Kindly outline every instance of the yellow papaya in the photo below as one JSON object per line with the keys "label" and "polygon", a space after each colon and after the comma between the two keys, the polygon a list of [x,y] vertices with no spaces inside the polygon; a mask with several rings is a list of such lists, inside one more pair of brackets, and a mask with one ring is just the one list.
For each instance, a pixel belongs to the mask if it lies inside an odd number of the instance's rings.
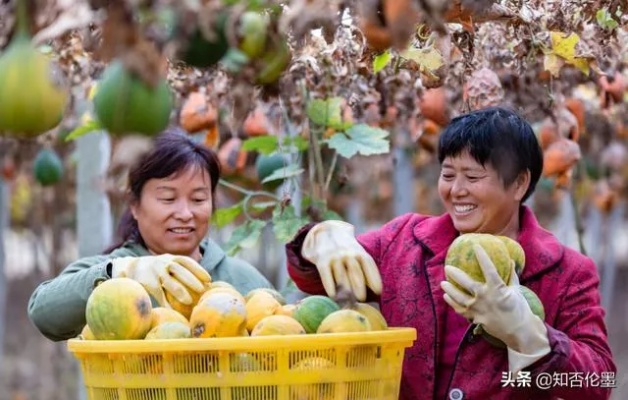
{"label": "yellow papaya", "polygon": [[245,303],[238,297],[230,293],[223,292],[213,293],[208,295],[194,307],[190,319],[190,325],[193,337],[201,338],[224,337],[233,337],[240,336],[242,331],[246,326],[246,314]]}
{"label": "yellow papaya", "polygon": [[276,310],[280,308],[281,304],[270,294],[266,292],[261,291],[254,294],[246,303],[247,325],[247,329],[251,332],[257,324],[260,321],[264,318],[275,314]]}
{"label": "yellow papaya", "polygon": [[124,340],[143,339],[151,326],[152,316],[151,312],[152,308],[150,297],[142,285],[129,278],[113,278],[99,284],[89,296],[86,307],[86,316],[87,324],[97,339],[102,340]]}
{"label": "yellow papaya", "polygon": [[525,253],[523,249],[520,244],[516,241],[508,237],[504,236],[498,236],[504,243],[509,253],[510,257],[515,263],[515,270],[518,275],[521,274],[525,266]]}
{"label": "yellow papaya", "polygon": [[154,327],[149,331],[145,337],[145,340],[170,339],[176,339],[191,338],[191,333],[190,328],[187,323],[177,322],[164,322]]}
{"label": "yellow papaya", "polygon": [[160,324],[167,322],[179,322],[187,325],[188,321],[182,314],[175,310],[163,307],[154,307],[151,312],[151,329],[155,327]]}
{"label": "yellow papaya", "polygon": [[284,297],[281,293],[276,290],[269,288],[258,288],[250,291],[246,294],[245,299],[248,302],[250,298],[254,296],[257,293],[261,292],[265,292],[272,295],[282,306],[286,304],[286,301]]}
{"label": "yellow papaya", "polygon": [[366,317],[369,322],[371,326],[371,330],[384,330],[388,329],[388,325],[385,319],[378,309],[369,304],[365,303],[357,303],[351,308]]}
{"label": "yellow papaya", "polygon": [[[512,269],[512,261],[506,245],[497,236],[489,234],[473,233],[463,234],[454,240],[447,251],[445,264],[459,268],[470,276],[474,281],[482,282],[486,281],[480,265],[477,259],[473,246],[476,244],[480,245],[486,252],[492,261],[498,273],[505,283],[509,283]],[[460,290],[470,294],[464,289],[450,276],[446,275],[446,279]]]}
{"label": "yellow papaya", "polygon": [[363,315],[357,311],[348,309],[341,309],[343,310],[336,311],[330,314],[323,320],[318,328],[316,333],[320,334],[329,333],[367,332],[372,330],[369,320]]}
{"label": "yellow papaya", "polygon": [[291,335],[306,334],[305,330],[294,318],[282,315],[271,315],[260,320],[254,327],[251,332],[251,336],[260,336],[283,335]]}

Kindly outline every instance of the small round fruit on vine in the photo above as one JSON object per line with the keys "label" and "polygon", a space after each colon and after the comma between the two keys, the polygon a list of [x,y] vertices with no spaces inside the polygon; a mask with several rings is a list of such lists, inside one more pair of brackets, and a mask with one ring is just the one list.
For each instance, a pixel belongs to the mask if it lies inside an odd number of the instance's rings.
{"label": "small round fruit on vine", "polygon": [[243,52],[250,58],[255,58],[261,55],[265,48],[267,37],[267,31],[269,22],[267,16],[257,12],[251,11],[245,11],[242,15],[239,20],[238,34],[239,38],[239,49]]}
{"label": "small round fruit on vine", "polygon": [[266,183],[262,183],[264,179],[272,174],[276,171],[287,166],[287,161],[281,153],[273,153],[269,155],[260,154],[257,159],[255,166],[259,181],[263,186],[269,190],[275,190],[283,183],[284,179],[273,180]]}
{"label": "small round fruit on vine", "polygon": [[34,160],[33,169],[34,175],[37,181],[43,186],[50,186],[60,181],[63,175],[64,170],[62,161],[55,151],[51,149],[45,148],[40,150]]}
{"label": "small round fruit on vine", "polygon": [[153,136],[165,129],[169,121],[173,105],[173,96],[166,80],[162,77],[155,87],[151,87],[140,79],[141,78],[126,68],[121,61],[115,60],[106,68],[94,98],[94,113],[104,128],[113,135],[138,134]]}

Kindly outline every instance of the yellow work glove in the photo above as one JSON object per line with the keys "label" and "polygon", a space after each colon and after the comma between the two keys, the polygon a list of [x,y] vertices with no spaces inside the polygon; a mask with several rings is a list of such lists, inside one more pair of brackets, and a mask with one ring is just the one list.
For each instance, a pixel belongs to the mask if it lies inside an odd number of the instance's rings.
{"label": "yellow work glove", "polygon": [[366,284],[375,294],[381,294],[382,283],[378,268],[373,259],[359,243],[355,238],[353,225],[341,221],[332,220],[318,223],[306,235],[301,252],[303,257],[316,265],[324,287],[329,297],[334,298],[336,294],[336,287],[340,286],[353,292],[357,300],[366,301]]}
{"label": "yellow work glove", "polygon": [[134,280],[142,284],[149,294],[162,306],[172,308],[166,299],[165,291],[167,291],[182,304],[189,305],[193,301],[188,289],[201,293],[205,291],[204,283],[209,283],[211,279],[209,273],[192,258],[184,256],[164,254],[157,256],[123,257],[112,259],[112,278],[126,277]]}
{"label": "yellow work glove", "polygon": [[450,265],[445,266],[445,274],[455,281],[472,295],[463,292],[447,281],[441,282],[441,288],[445,291],[444,300],[459,314],[476,324],[481,324],[486,332],[505,343],[508,349],[509,369],[515,374],[540,359],[551,351],[547,334],[547,329],[543,321],[533,313],[525,298],[519,289],[519,280],[514,268],[514,261],[510,281],[508,285],[502,280],[490,258],[481,246],[475,244],[474,249],[476,257],[482,269],[486,283],[476,281],[459,268]]}

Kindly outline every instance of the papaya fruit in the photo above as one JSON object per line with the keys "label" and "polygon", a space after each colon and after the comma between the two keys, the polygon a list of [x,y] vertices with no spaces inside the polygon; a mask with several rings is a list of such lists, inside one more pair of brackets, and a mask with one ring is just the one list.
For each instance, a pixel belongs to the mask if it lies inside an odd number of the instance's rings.
{"label": "papaya fruit", "polygon": [[291,50],[285,39],[279,39],[273,42],[273,46],[268,49],[261,55],[259,67],[256,77],[255,83],[259,85],[270,85],[278,81],[283,73],[288,67],[292,59],[292,55]]}
{"label": "papaya fruit", "polygon": [[300,300],[296,305],[293,316],[305,329],[307,333],[316,333],[321,323],[327,316],[336,311],[340,310],[340,306],[333,300],[328,297],[320,295],[312,295]]}
{"label": "papaya fruit", "polygon": [[225,281],[221,281],[220,280],[216,281],[213,281],[211,287],[212,289],[222,287],[226,288],[230,288],[236,290],[236,288],[231,284]]}
{"label": "papaya fruit", "polygon": [[284,297],[281,293],[274,289],[268,288],[258,288],[250,290],[246,295],[245,298],[246,302],[247,301],[257,293],[261,292],[265,292],[273,296],[280,304],[281,306],[286,305],[286,301]]}
{"label": "papaya fruit", "polygon": [[229,18],[229,12],[223,11],[217,14],[213,24],[213,38],[207,38],[199,27],[192,33],[182,51],[180,57],[181,61],[191,66],[198,68],[206,68],[217,64],[225,55],[229,49],[229,43],[226,34],[226,29]]}
{"label": "papaya fruit", "polygon": [[360,332],[366,332],[372,330],[370,322],[364,315],[357,311],[349,309],[341,309],[330,314],[322,321],[317,330],[316,333],[320,334],[331,333]]}
{"label": "papaya fruit", "polygon": [[363,315],[369,322],[372,330],[384,330],[388,329],[388,325],[385,319],[379,310],[369,304],[365,303],[357,303],[350,308],[356,311]]}
{"label": "papaya fruit", "polygon": [[245,297],[241,295],[236,289],[228,287],[213,287],[212,285],[212,288],[203,294],[199,300],[199,302],[206,297],[211,294],[222,292],[223,293],[229,293],[233,295],[238,298],[241,302],[246,303]]}
{"label": "papaya fruit", "polygon": [[[521,285],[518,288],[526,300],[532,311],[536,315],[543,320],[545,319],[545,312],[544,307],[542,303],[534,291],[525,286]],[[506,348],[505,343],[486,332],[481,325],[477,325],[474,329],[473,333],[476,335],[480,335],[492,345],[498,348]]]}
{"label": "papaya fruit", "polygon": [[188,320],[180,313],[176,310],[164,307],[153,307],[151,313],[151,329],[161,324],[168,322],[179,322],[184,324],[188,324]]}
{"label": "papaya fruit", "polygon": [[294,304],[285,304],[287,305],[283,305],[275,311],[275,315],[283,315],[291,317],[294,317],[294,312],[296,309],[296,305]]}
{"label": "papaya fruit", "polygon": [[261,13],[254,11],[245,11],[240,17],[238,23],[239,50],[246,54],[250,59],[256,58],[262,54],[265,48],[266,44],[269,21],[267,16]]}
{"label": "papaya fruit", "polygon": [[[479,233],[469,233],[461,235],[454,240],[447,251],[445,265],[450,265],[458,268],[465,272],[474,280],[480,282],[486,282],[482,269],[476,257],[473,245],[478,244],[484,249],[492,261],[498,273],[505,283],[509,283],[512,269],[512,262],[507,248],[503,241],[494,235]],[[461,291],[470,294],[449,276],[446,273],[446,279]]]}
{"label": "papaya fruit", "polygon": [[259,322],[266,317],[274,315],[277,309],[281,308],[281,304],[268,292],[259,291],[252,295],[246,303],[247,329],[250,333]]}
{"label": "papaya fruit", "polygon": [[44,148],[39,151],[34,159],[33,168],[33,172],[37,182],[44,186],[50,186],[60,181],[63,176],[64,169],[62,160],[53,149]]}
{"label": "papaya fruit", "polygon": [[190,328],[187,323],[177,322],[164,322],[152,328],[145,336],[145,340],[172,339],[178,339],[191,338],[191,332]]}
{"label": "papaya fruit", "polygon": [[173,96],[166,80],[162,77],[155,87],[151,87],[130,71],[119,60],[115,60],[108,65],[104,72],[93,101],[95,115],[105,129],[114,136],[120,136],[128,134],[140,134],[150,136],[156,135],[166,128],[170,120],[170,116],[173,106]]}
{"label": "papaya fruit", "polygon": [[193,337],[201,338],[224,337],[236,337],[241,335],[242,330],[246,328],[246,312],[245,303],[238,297],[230,293],[222,292],[208,294],[194,307],[190,319],[190,325]]}
{"label": "papaya fruit", "polygon": [[504,242],[509,253],[510,257],[515,263],[515,270],[518,276],[521,274],[525,266],[525,253],[523,249],[520,244],[516,241],[508,237],[504,236],[498,236],[500,240]]}
{"label": "papaya fruit", "polygon": [[230,372],[249,372],[256,371],[261,369],[261,365],[257,359],[252,355],[248,353],[238,353],[229,355],[230,361]]}
{"label": "papaya fruit", "polygon": [[285,179],[278,179],[263,183],[264,179],[271,175],[276,171],[287,166],[288,162],[281,153],[275,153],[268,155],[260,154],[256,160],[255,167],[259,183],[267,189],[272,191],[278,188],[283,183]]}
{"label": "papaya fruit", "polygon": [[20,138],[33,138],[57,126],[61,121],[66,108],[69,102],[69,90],[62,82],[61,71],[53,65],[49,58],[33,46],[27,27],[28,23],[26,5],[26,1],[17,1],[17,28],[13,38],[3,53],[0,57],[0,134],[4,133],[9,136]]}
{"label": "papaya fruit", "polygon": [[129,278],[113,278],[103,282],[94,288],[88,299],[85,312],[87,324],[97,340],[128,340],[143,339],[151,327],[152,315],[152,307],[149,295],[141,284]]}
{"label": "papaya fruit", "polygon": [[262,318],[251,331],[251,336],[260,336],[283,335],[293,335],[306,334],[305,330],[301,324],[293,318],[285,315],[273,315]]}

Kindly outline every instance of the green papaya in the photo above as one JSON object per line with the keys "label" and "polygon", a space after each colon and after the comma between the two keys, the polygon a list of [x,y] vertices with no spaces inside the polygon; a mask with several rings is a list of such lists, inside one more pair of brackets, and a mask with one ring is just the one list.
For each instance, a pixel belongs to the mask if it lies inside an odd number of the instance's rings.
{"label": "green papaya", "polygon": [[115,136],[119,136],[127,134],[141,134],[149,136],[153,136],[164,130],[168,125],[173,105],[173,96],[166,80],[162,77],[155,87],[151,87],[130,71],[119,60],[115,60],[105,70],[93,100],[95,115],[105,129]]}
{"label": "green papaya", "polygon": [[250,58],[255,58],[262,54],[266,45],[267,35],[267,31],[269,22],[267,16],[257,12],[252,11],[248,11],[243,13],[239,20],[239,27],[238,32],[240,40],[238,48]]}
{"label": "green papaya", "polygon": [[63,172],[64,170],[62,161],[55,151],[51,149],[44,148],[39,151],[35,158],[33,168],[35,179],[43,186],[47,186],[52,185],[60,181],[63,176]]}
{"label": "green papaya", "polygon": [[269,155],[260,154],[256,160],[255,166],[259,182],[266,188],[269,190],[274,190],[280,186],[283,183],[284,179],[273,180],[266,183],[262,183],[264,179],[272,174],[277,170],[283,168],[287,165],[287,162],[281,153],[274,153]]}
{"label": "green papaya", "polygon": [[188,39],[188,41],[184,48],[180,57],[183,62],[191,66],[199,68],[206,68],[215,65],[222,59],[229,49],[229,44],[225,32],[229,14],[225,11],[218,14],[215,20],[214,33],[215,37],[210,40],[205,36],[201,30],[197,28]]}
{"label": "green papaya", "polygon": [[35,137],[57,126],[62,120],[69,98],[67,87],[62,84],[63,80],[60,69],[56,68],[49,58],[33,46],[30,35],[26,28],[27,21],[25,1],[18,1],[18,15],[17,30],[12,40],[0,57],[0,132],[13,137],[26,139]]}

